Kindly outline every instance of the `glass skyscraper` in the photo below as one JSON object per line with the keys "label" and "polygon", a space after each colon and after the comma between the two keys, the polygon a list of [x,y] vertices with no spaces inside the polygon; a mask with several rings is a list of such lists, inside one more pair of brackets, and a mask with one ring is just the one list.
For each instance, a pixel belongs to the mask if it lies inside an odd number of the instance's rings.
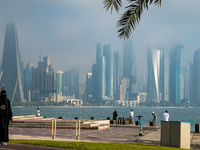
{"label": "glass skyscraper", "polygon": [[113,100],[114,98],[113,79],[113,45],[108,44],[104,45],[103,43],[98,43],[96,46],[96,65],[95,63],[92,67],[92,75],[93,75],[92,79],[92,83],[93,89],[92,96],[93,100],[97,102],[105,100]]}
{"label": "glass skyscraper", "polygon": [[114,53],[114,82],[113,80],[114,88],[114,98],[115,100],[119,100],[120,98],[120,58],[119,51],[115,52]]}
{"label": "glass skyscraper", "polygon": [[72,69],[69,71],[65,72],[65,87],[69,88],[68,89],[67,93],[64,94],[67,96],[71,96],[75,95],[75,98],[78,99],[79,99],[79,71],[76,69]]}
{"label": "glass skyscraper", "polygon": [[64,72],[60,70],[57,70],[56,75],[56,94],[61,94],[62,96],[64,84]]}
{"label": "glass skyscraper", "polygon": [[160,101],[164,99],[164,55],[163,50],[151,50],[149,47],[147,50],[147,54],[148,72],[148,77],[147,94],[147,100],[150,102],[155,102],[159,103]]}
{"label": "glass skyscraper", "polygon": [[129,95],[129,100],[137,99],[136,98],[137,94],[136,87],[137,76],[136,71],[136,57],[135,52],[133,46],[133,44],[131,40],[127,41],[125,41],[123,47],[123,76],[124,78],[128,78],[130,83],[129,82],[129,87],[128,91]]}
{"label": "glass skyscraper", "polygon": [[24,96],[26,100],[27,101],[31,101],[31,83],[32,75],[32,71],[34,68],[31,62],[29,62],[26,66],[26,68],[24,70]]}
{"label": "glass skyscraper", "polygon": [[200,103],[200,51],[199,53],[200,49],[199,49],[195,51],[194,55],[192,75],[193,75],[192,78],[192,95],[193,93],[192,99],[192,103]]}
{"label": "glass skyscraper", "polygon": [[20,56],[19,49],[18,41],[17,30],[15,24],[12,22],[8,23],[7,22],[5,36],[3,53],[2,64],[2,68],[3,74],[1,80],[5,85],[5,90],[7,91],[7,95],[8,97],[11,101],[12,104],[14,100],[15,101],[24,101],[24,94],[22,84],[22,77]]}
{"label": "glass skyscraper", "polygon": [[177,44],[173,44],[170,51],[170,57],[169,74],[169,101],[175,104],[177,104],[181,103],[181,82],[180,78],[181,74],[181,50],[183,47],[183,45]]}

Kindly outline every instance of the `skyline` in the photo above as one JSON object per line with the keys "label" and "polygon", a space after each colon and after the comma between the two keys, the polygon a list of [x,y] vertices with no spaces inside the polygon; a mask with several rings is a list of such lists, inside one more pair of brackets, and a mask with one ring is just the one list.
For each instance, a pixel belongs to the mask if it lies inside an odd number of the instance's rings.
{"label": "skyline", "polygon": [[[106,44],[112,44],[114,51],[118,51],[122,57],[123,49],[123,40],[118,39],[118,36],[116,24],[123,10],[118,13],[114,12],[111,15],[110,11],[106,12],[101,1],[83,0],[81,2],[77,0],[48,0],[42,0],[28,1],[22,0],[18,1],[10,0],[0,2],[0,27],[0,46],[1,57],[3,54],[3,47],[6,24],[8,20],[15,20],[18,33],[19,48],[21,59],[25,65],[31,61],[36,68],[41,50],[41,57],[48,56],[51,58],[51,62],[56,70],[68,71],[74,67],[80,71],[80,81],[85,83],[85,72],[92,72],[92,66],[95,62],[96,50],[96,44],[102,42]],[[184,45],[182,52],[182,67],[185,66],[189,67],[189,61],[192,61],[194,52],[199,48],[200,34],[200,30],[199,26],[200,22],[199,16],[200,12],[198,8],[200,4],[199,0],[193,0],[191,7],[187,6],[191,4],[185,0],[177,0],[172,3],[168,1],[163,1],[161,7],[159,8],[152,6],[149,7],[149,11],[145,11],[143,14],[140,22],[132,33],[131,39],[135,48],[137,60],[137,70],[138,74],[147,74],[147,55],[146,57],[147,46],[156,47],[154,48],[161,47],[165,50],[169,51],[174,39]],[[0,60],[2,63],[2,56]]]}

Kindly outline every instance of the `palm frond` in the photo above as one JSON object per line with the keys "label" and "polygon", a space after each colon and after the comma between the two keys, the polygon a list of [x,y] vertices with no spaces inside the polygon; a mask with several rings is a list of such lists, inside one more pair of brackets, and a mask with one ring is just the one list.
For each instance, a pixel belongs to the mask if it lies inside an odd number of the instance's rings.
{"label": "palm frond", "polygon": [[126,38],[128,39],[132,32],[132,30],[135,30],[136,26],[139,22],[144,9],[148,10],[149,5],[154,3],[154,5],[161,6],[161,0],[128,0],[130,4],[129,6],[125,7],[126,10],[117,23],[117,27],[120,28],[118,31],[120,39],[122,38],[126,39]]}
{"label": "palm frond", "polygon": [[115,10],[117,12],[119,12],[119,8],[123,5],[122,4],[121,0],[105,0],[103,1],[104,7],[104,9],[105,7],[107,12],[110,8],[111,10],[111,14],[113,10],[113,6]]}

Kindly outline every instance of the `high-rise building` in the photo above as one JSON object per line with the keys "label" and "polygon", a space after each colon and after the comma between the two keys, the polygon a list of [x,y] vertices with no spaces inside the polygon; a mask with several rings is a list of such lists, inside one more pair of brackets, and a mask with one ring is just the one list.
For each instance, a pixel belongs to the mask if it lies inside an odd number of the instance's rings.
{"label": "high-rise building", "polygon": [[111,99],[113,100],[114,98],[113,82],[113,45],[107,44],[106,43],[103,47],[103,55],[105,56],[106,66],[106,96]]}
{"label": "high-rise building", "polygon": [[193,70],[192,75],[193,73],[193,80],[192,78],[193,82],[192,81],[193,89],[192,87],[193,94],[193,98],[192,102],[195,103],[200,103],[200,51],[199,53],[200,49],[199,49],[195,51],[194,55],[193,66]]}
{"label": "high-rise building", "polygon": [[93,77],[92,73],[88,72],[87,74],[86,72],[86,91],[85,89],[86,95],[86,102],[90,102],[92,95],[92,89],[93,91],[92,86],[93,88],[92,83],[92,77]]}
{"label": "high-rise building", "polygon": [[27,102],[28,100],[30,103],[31,99],[31,83],[32,75],[32,71],[34,68],[31,62],[29,62],[26,66],[26,68],[24,70],[24,96]]}
{"label": "high-rise building", "polygon": [[40,101],[45,99],[45,97],[49,97],[49,95],[55,95],[52,93],[56,93],[56,72],[52,64],[51,66],[49,62],[48,66],[45,60],[50,60],[50,58],[48,57],[43,57],[43,62],[40,60],[38,63],[38,67],[33,69],[32,72],[31,90],[32,93],[31,96],[32,101],[36,101],[40,102]]}
{"label": "high-rise building", "polygon": [[168,51],[164,51],[164,69],[165,67],[164,72],[164,99],[162,100],[166,101],[169,101],[169,56]]}
{"label": "high-rise building", "polygon": [[128,97],[129,95],[128,90],[129,86],[129,82],[130,83],[128,78],[124,78],[121,80],[120,89],[120,101],[125,101],[129,99]]}
{"label": "high-rise building", "polygon": [[[93,65],[92,69],[93,79],[92,77],[93,84],[92,82],[93,88],[93,93],[92,97],[94,101],[99,102],[103,100],[113,100],[114,98],[113,79],[113,46],[109,44],[104,45],[103,43],[98,43],[96,46],[96,64]],[[96,93],[95,91],[96,89]]]}
{"label": "high-rise building", "polygon": [[65,87],[68,87],[68,89],[67,93],[64,94],[67,96],[71,96],[75,95],[75,98],[78,99],[79,99],[79,71],[75,69],[72,69],[72,70],[65,72]]}
{"label": "high-rise building", "polygon": [[64,81],[63,83],[64,79],[64,72],[60,70],[57,70],[56,75],[56,94],[61,94],[62,96],[63,91]]}
{"label": "high-rise building", "polygon": [[125,41],[123,47],[123,76],[124,78],[128,78],[130,83],[128,91],[129,91],[129,100],[132,100],[137,98],[136,83],[137,79],[136,68],[136,57],[135,52],[133,46],[133,44],[131,40],[127,41]]}
{"label": "high-rise building", "polygon": [[186,74],[182,73],[180,75],[180,91],[181,95],[180,93],[181,99],[181,100],[185,99],[185,75]]}
{"label": "high-rise building", "polygon": [[12,104],[14,100],[15,101],[24,101],[24,94],[22,84],[22,78],[21,65],[19,49],[18,40],[17,30],[15,25],[12,21],[11,23],[7,23],[6,28],[4,44],[3,55],[2,62],[2,66],[1,71],[2,69],[3,73],[1,80],[5,85],[5,90],[7,91],[7,95],[8,97],[11,101]]}
{"label": "high-rise building", "polygon": [[114,82],[113,80],[114,88],[114,100],[119,100],[120,98],[120,56],[118,51],[116,52],[114,52]]}
{"label": "high-rise building", "polygon": [[163,50],[151,50],[149,47],[147,50],[147,54],[148,72],[148,77],[147,94],[147,100],[150,102],[155,102],[159,103],[160,101],[164,99],[164,54]]}
{"label": "high-rise building", "polygon": [[193,61],[190,61],[189,65],[190,69],[190,73],[189,80],[190,80],[189,83],[189,87],[190,91],[189,89],[190,95],[189,97],[190,103],[193,103]]}
{"label": "high-rise building", "polygon": [[92,102],[95,102],[97,97],[97,86],[98,88],[97,83],[98,85],[97,76],[97,66],[98,65],[94,64],[92,66]]}
{"label": "high-rise building", "polygon": [[63,94],[64,86],[64,72],[60,70],[57,70],[56,73],[56,101],[59,102],[60,100],[60,96],[64,95]]}
{"label": "high-rise building", "polygon": [[180,92],[181,84],[180,76],[181,72],[181,50],[183,47],[183,45],[177,44],[173,44],[170,51],[170,57],[169,74],[169,101],[172,103],[177,104],[181,103],[181,90]]}
{"label": "high-rise building", "polygon": [[190,97],[190,75],[189,68],[188,67],[184,67],[182,68],[182,72],[184,75],[184,99],[188,99],[189,101]]}

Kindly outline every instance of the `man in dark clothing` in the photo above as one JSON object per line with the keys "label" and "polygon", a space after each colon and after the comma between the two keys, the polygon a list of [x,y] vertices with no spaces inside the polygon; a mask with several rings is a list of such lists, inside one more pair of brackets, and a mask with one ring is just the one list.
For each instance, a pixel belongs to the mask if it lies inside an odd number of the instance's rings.
{"label": "man in dark clothing", "polygon": [[116,109],[113,113],[113,120],[117,120],[116,119],[118,115],[116,111]]}
{"label": "man in dark clothing", "polygon": [[8,135],[8,131],[9,121],[13,122],[12,114],[11,105],[9,99],[7,99],[7,95],[5,90],[3,90],[1,91],[0,102],[0,145],[8,145],[4,142],[8,142],[9,140]]}

